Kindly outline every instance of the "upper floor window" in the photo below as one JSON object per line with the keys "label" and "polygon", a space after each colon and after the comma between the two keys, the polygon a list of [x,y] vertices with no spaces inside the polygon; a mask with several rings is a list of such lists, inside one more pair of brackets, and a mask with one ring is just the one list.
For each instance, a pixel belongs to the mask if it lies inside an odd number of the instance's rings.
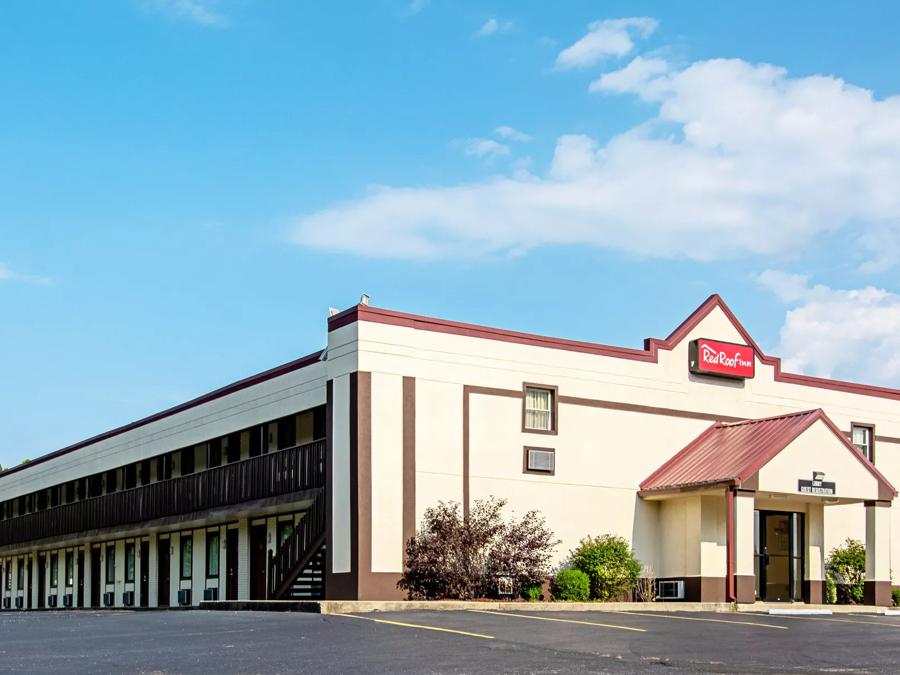
{"label": "upper floor window", "polygon": [[858,449],[860,453],[870,461],[874,461],[874,437],[873,428],[870,426],[853,424],[851,427],[851,439],[854,446]]}
{"label": "upper floor window", "polygon": [[552,432],[556,431],[556,422],[555,418],[556,408],[555,404],[556,392],[553,388],[533,386],[526,386],[524,401],[524,422],[523,426],[525,431]]}

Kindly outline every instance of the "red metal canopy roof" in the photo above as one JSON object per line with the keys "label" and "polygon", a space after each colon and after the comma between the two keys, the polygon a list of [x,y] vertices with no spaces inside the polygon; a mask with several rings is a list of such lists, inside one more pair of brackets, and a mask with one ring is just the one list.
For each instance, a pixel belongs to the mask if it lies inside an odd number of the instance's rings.
{"label": "red metal canopy roof", "polygon": [[845,436],[821,409],[766,418],[728,423],[717,422],[707,429],[642,482],[640,488],[642,493],[649,493],[728,485],[740,485],[755,474],[776,455],[819,419],[823,421],[835,435],[862,464],[894,496],[898,493],[882,474],[852,446]]}

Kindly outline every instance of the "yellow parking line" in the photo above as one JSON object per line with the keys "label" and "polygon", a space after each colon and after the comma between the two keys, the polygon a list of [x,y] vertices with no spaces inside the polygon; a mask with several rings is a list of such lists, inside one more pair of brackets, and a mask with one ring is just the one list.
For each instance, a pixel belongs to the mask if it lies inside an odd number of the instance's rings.
{"label": "yellow parking line", "polygon": [[777,625],[760,623],[738,620],[730,620],[680,616],[673,615],[665,612],[653,613],[646,613],[623,610],[612,612],[619,614],[642,616],[646,617],[705,622],[723,623],[727,624],[744,625],[773,629],[788,630],[786,627]]}
{"label": "yellow parking line", "polygon": [[648,632],[644,629],[618,625],[567,619],[562,619],[551,617],[538,616],[522,614],[513,614],[509,612],[504,612],[485,610],[467,610],[471,612],[523,619],[528,619],[576,624],[638,632]]}
{"label": "yellow parking line", "polygon": [[876,625],[898,629],[900,629],[900,623],[896,623],[888,621],[883,621],[860,620],[833,618],[829,618],[818,616],[803,616],[781,615],[771,615],[775,618],[807,620],[819,621],[838,622],[856,624],[865,624]]}
{"label": "yellow parking line", "polygon": [[465,636],[486,639],[494,639],[494,636],[464,631],[446,628],[401,622],[383,619],[378,619],[350,614],[335,613],[331,616],[336,616],[359,619],[384,624],[416,629],[427,630],[457,634]]}

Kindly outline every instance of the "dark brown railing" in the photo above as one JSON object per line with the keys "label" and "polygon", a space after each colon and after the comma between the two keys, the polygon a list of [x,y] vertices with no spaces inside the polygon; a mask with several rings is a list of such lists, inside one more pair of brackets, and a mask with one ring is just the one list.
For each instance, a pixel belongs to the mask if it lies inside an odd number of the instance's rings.
{"label": "dark brown railing", "polygon": [[0,546],[57,536],[132,524],[155,519],[186,514],[309,489],[324,487],[325,455],[325,440],[313,442],[221,466],[185,476],[162,481],[25,515],[0,522]]}
{"label": "dark brown railing", "polygon": [[325,534],[325,499],[323,491],[296,526],[291,534],[269,558],[269,569],[267,594],[269,599],[281,599],[324,542]]}

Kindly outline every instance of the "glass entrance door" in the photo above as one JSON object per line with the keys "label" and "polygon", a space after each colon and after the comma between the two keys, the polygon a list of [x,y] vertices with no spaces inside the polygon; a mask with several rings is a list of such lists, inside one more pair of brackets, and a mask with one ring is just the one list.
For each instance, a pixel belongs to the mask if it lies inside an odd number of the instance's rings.
{"label": "glass entrance door", "polygon": [[757,511],[755,525],[756,535],[755,558],[757,597],[765,601],[785,601],[802,600],[803,560],[803,514],[765,511]]}

